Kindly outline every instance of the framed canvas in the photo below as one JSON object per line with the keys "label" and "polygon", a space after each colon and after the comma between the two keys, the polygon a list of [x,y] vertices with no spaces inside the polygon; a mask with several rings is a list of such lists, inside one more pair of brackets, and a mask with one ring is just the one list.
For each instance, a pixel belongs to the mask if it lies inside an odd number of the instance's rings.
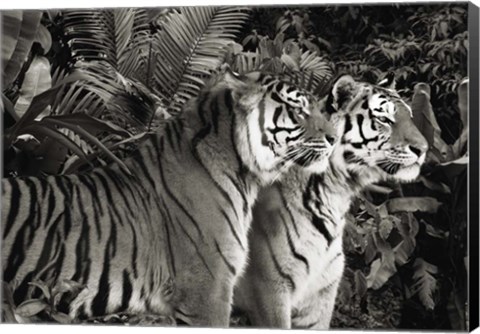
{"label": "framed canvas", "polygon": [[1,9],[2,169],[1,218],[2,326],[15,330],[19,324],[110,325],[180,327],[335,330],[390,330],[473,331],[479,324],[478,100],[479,10],[473,2],[249,4],[144,7],[132,2],[130,7],[64,8],[15,8],[15,4]]}

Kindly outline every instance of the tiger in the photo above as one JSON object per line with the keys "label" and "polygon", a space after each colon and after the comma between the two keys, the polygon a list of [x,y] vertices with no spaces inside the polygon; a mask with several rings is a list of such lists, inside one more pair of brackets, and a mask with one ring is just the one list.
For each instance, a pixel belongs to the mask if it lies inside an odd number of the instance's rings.
{"label": "tiger", "polygon": [[329,123],[322,119],[317,99],[278,77],[257,72],[239,75],[225,68],[202,89],[197,98],[187,102],[180,114],[167,120],[160,132],[151,133],[131,156],[123,160],[124,166],[114,163],[76,174],[36,177],[2,178],[2,256],[3,280],[8,283],[18,282],[13,298],[18,305],[29,293],[29,281],[72,280],[85,287],[73,300],[61,299],[57,308],[76,321],[113,313],[154,314],[162,315],[186,325],[228,327],[234,284],[244,268],[248,249],[247,234],[251,220],[252,207],[260,187],[273,181],[293,165],[308,169],[326,168],[335,140],[324,131]]}
{"label": "tiger", "polygon": [[326,171],[294,170],[260,192],[259,197],[254,207],[252,227],[249,235],[250,255],[245,273],[239,280],[234,293],[234,303],[236,311],[246,315],[251,324],[258,327],[283,328],[325,329],[329,328],[337,292],[344,268],[344,255],[342,247],[342,234],[345,223],[345,217],[353,198],[369,185],[382,180],[392,180],[396,182],[410,182],[419,175],[429,145],[412,120],[412,111],[394,89],[394,78],[390,75],[379,86],[357,81],[348,75],[343,75],[334,82],[330,91],[322,100],[322,111],[331,117],[339,130],[340,142],[334,148]]}

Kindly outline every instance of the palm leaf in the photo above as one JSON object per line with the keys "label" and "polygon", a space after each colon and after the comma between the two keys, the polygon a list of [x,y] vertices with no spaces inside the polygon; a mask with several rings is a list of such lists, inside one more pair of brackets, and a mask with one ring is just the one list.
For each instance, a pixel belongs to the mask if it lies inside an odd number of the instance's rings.
{"label": "palm leaf", "polygon": [[57,95],[52,105],[52,114],[59,115],[66,115],[80,112],[84,112],[89,115],[101,119],[108,120],[117,125],[125,128],[134,133],[145,131],[149,125],[154,115],[157,102],[152,94],[140,83],[128,79],[119,74],[112,66],[105,62],[96,62],[81,62],[77,63],[77,70],[86,75],[91,79],[87,82],[75,82],[72,84],[64,87],[62,91]]}
{"label": "palm leaf", "polygon": [[70,10],[64,12],[64,29],[75,62],[80,61],[106,61],[123,75],[128,77],[135,76],[142,63],[146,61],[145,51],[148,47],[150,40],[150,36],[147,13],[145,9],[132,9],[125,8],[121,9],[85,10]]}
{"label": "palm leaf", "polygon": [[154,85],[151,87],[157,95],[161,97],[167,108],[173,114],[179,112],[183,104],[192,97],[197,95],[204,82],[222,63],[226,54],[228,45],[232,43],[249,16],[246,9],[231,7],[184,7],[177,11],[173,11],[164,17],[161,31],[154,36],[153,49],[153,56],[156,61],[154,65]]}

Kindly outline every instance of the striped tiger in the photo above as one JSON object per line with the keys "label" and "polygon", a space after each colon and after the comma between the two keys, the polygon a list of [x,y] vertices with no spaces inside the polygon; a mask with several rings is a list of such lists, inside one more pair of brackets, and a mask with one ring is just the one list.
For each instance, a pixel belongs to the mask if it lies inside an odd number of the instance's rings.
{"label": "striped tiger", "polygon": [[277,77],[255,73],[239,76],[226,69],[213,79],[197,98],[187,103],[181,115],[167,121],[161,133],[152,134],[125,162],[129,172],[114,164],[79,174],[42,177],[22,177],[2,179],[2,247],[3,281],[19,283],[14,295],[17,304],[27,296],[29,281],[58,279],[72,280],[86,286],[70,304],[60,300],[59,309],[77,320],[119,312],[160,314],[190,325],[228,326],[234,283],[244,267],[248,247],[247,234],[251,218],[251,209],[260,186],[270,182],[292,164],[309,168],[326,168],[333,140],[322,128],[328,124],[318,111],[318,101]]}
{"label": "striped tiger", "polygon": [[427,142],[412,121],[412,111],[391,86],[393,77],[385,82],[386,87],[354,81],[351,76],[342,76],[334,84],[331,91],[323,101],[323,111],[332,115],[332,121],[336,123],[340,132],[340,142],[334,149],[329,166],[324,173],[298,170],[289,174],[260,193],[259,198],[253,210],[252,230],[249,236],[250,260],[244,276],[239,279],[234,298],[236,307],[245,313],[254,326],[265,327],[325,329],[329,327],[337,291],[344,267],[344,256],[342,248],[342,236],[345,216],[352,200],[365,187],[381,180],[392,180],[398,182],[406,182],[415,179],[418,175],[428,148]]}

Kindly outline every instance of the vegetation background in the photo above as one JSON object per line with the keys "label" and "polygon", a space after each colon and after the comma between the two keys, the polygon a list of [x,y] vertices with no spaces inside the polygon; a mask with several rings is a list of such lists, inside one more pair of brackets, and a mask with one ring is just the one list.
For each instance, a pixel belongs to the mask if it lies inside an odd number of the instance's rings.
{"label": "vegetation background", "polygon": [[[411,103],[421,107],[423,113],[414,117],[414,121],[429,141],[430,149],[425,167],[418,181],[409,185],[380,184],[366,191],[353,205],[344,236],[348,263],[338,297],[332,328],[399,328],[464,330],[468,328],[467,284],[467,148],[468,126],[466,101],[468,40],[466,3],[406,5],[402,4],[283,7],[204,7],[141,9],[3,11],[2,16],[2,94],[4,177],[70,173],[117,161],[135,147],[148,131],[160,131],[164,120],[180,112],[185,101],[195,96],[209,77],[225,62],[237,72],[260,70],[285,74],[299,85],[321,96],[328,89],[330,80],[339,73],[348,73],[362,80],[376,82],[391,72],[396,74],[398,91]],[[33,282],[32,293],[37,289],[37,295],[16,306],[10,297],[15,284],[4,284],[3,316],[5,321],[22,322],[45,320],[67,323],[73,321],[58,309],[58,300],[66,294],[74,296],[82,287],[75,282]],[[112,315],[92,322],[165,323],[163,318]],[[233,319],[233,324],[244,324],[242,317]]]}

